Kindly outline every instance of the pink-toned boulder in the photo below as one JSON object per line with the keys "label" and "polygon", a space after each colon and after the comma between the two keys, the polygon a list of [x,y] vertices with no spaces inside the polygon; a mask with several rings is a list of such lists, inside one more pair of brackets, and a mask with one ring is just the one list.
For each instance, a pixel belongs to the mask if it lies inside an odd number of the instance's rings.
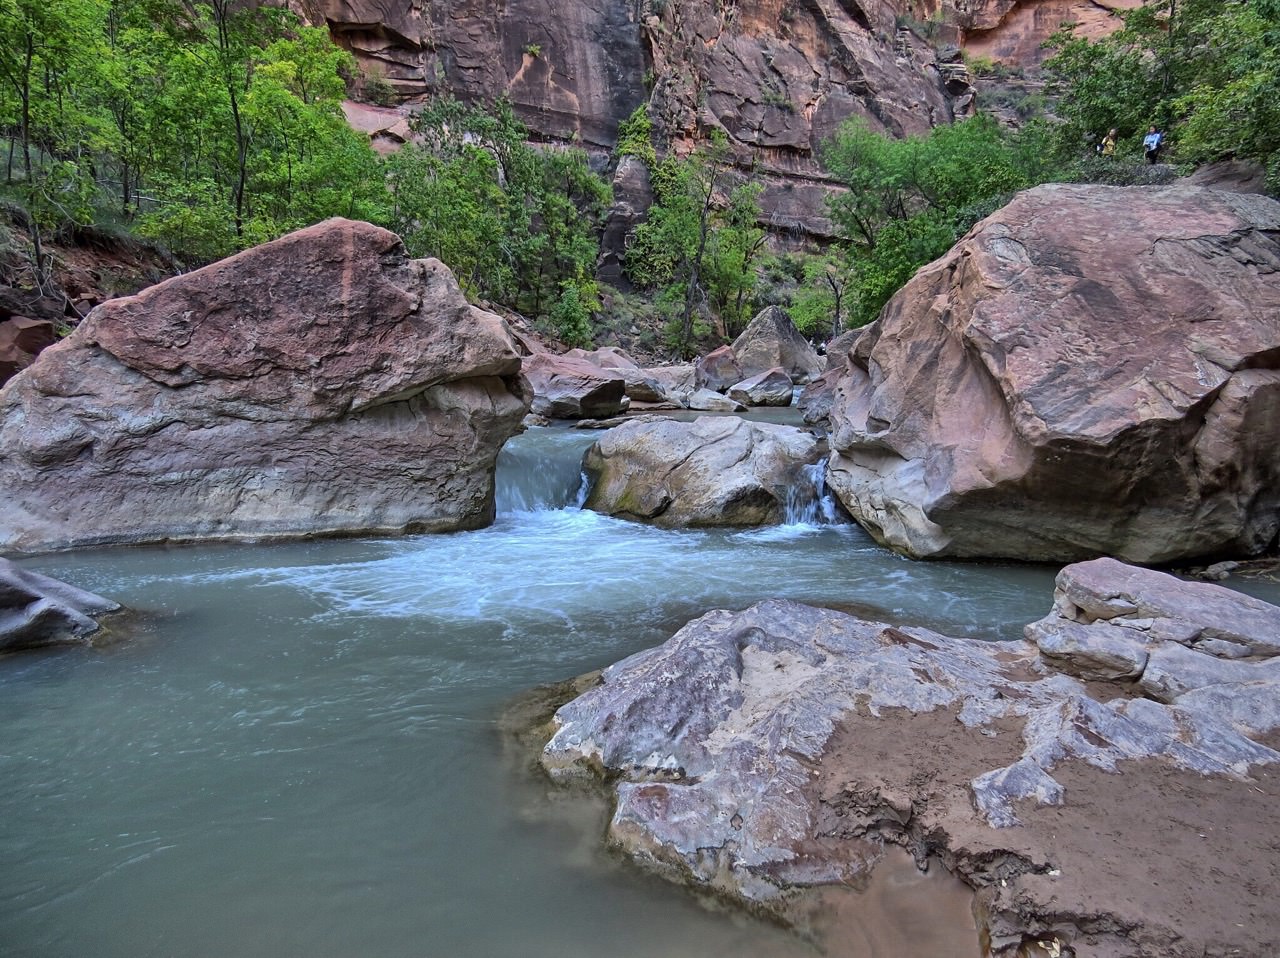
{"label": "pink-toned boulder", "polygon": [[539,353],[525,360],[523,369],[534,394],[532,410],[536,414],[559,419],[605,418],[616,415],[626,410],[628,403],[625,392],[626,382],[621,370],[607,370],[585,359],[547,353]]}
{"label": "pink-toned boulder", "polygon": [[807,424],[814,425],[827,421],[836,398],[838,384],[846,376],[853,349],[867,327],[863,327],[846,331],[828,343],[826,349],[826,369],[804,387],[795,403]]}
{"label": "pink-toned boulder", "polygon": [[731,346],[721,346],[699,359],[695,366],[695,388],[723,392],[745,377]]}
{"label": "pink-toned boulder", "polygon": [[636,402],[657,404],[671,401],[661,381],[639,365],[619,347],[606,346],[592,350],[572,349],[565,353],[566,357],[580,359],[593,364],[604,370],[619,374],[623,377],[626,396]]}
{"label": "pink-toned boulder", "polygon": [[480,527],[493,519],[494,466],[499,448],[518,428],[529,402],[516,347],[500,317],[468,305],[449,270],[437,260],[411,260],[395,234],[370,225],[336,218],[96,308],[71,336],[49,349],[0,392],[0,550],[44,550],[109,543],[439,530]]}
{"label": "pink-toned boulder", "polygon": [[1143,563],[1259,553],[1276,543],[1280,516],[1280,204],[1264,197],[1191,188],[1124,188],[1054,185],[1030,190],[978,225],[945,256],[920,270],[858,342],[832,412],[830,485],[853,515],[880,540],[910,555],[1069,560],[1108,555]]}

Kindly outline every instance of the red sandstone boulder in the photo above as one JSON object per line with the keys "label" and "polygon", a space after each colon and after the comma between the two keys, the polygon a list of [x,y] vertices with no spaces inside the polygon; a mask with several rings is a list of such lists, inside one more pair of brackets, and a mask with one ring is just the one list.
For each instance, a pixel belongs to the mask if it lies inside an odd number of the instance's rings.
{"label": "red sandstone boulder", "polygon": [[1067,560],[1107,554],[1148,564],[1203,556],[1256,554],[1276,542],[1280,513],[1280,204],[1264,197],[1187,188],[1120,188],[1056,185],[1030,190],[978,225],[945,256],[921,270],[858,341],[833,411],[829,484],[853,515],[880,540],[910,555]]}
{"label": "red sandstone boulder", "polygon": [[621,370],[607,370],[586,359],[548,353],[540,353],[526,359],[523,368],[534,394],[531,410],[536,414],[558,419],[608,418],[626,410],[628,403],[625,392],[626,382]]}
{"label": "red sandstone boulder", "polygon": [[518,352],[501,318],[468,305],[447,267],[435,260],[410,260],[396,235],[370,225],[336,218],[97,308],[76,330],[0,391],[0,549],[39,550],[106,543],[458,529],[485,525],[494,515],[493,474],[498,449],[517,429],[529,403]]}
{"label": "red sandstone boulder", "polygon": [[695,365],[695,388],[723,392],[735,383],[744,379],[743,371],[732,348],[728,346],[722,346],[698,359]]}

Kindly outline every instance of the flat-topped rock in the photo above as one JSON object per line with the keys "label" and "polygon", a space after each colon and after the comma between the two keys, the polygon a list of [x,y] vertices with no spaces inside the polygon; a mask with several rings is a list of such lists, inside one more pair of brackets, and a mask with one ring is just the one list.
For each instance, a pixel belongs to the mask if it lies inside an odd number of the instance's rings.
{"label": "flat-topped rock", "polygon": [[32,551],[111,543],[438,530],[479,527],[493,520],[494,465],[500,445],[517,430],[530,402],[516,347],[500,317],[468,305],[447,267],[435,260],[411,260],[395,234],[365,223],[333,219],[96,308],[71,336],[49,349],[0,391],[0,549]]}
{"label": "flat-topped rock", "polygon": [[[1266,897],[1278,858],[1255,836],[1275,833],[1280,817],[1272,795],[1280,780],[1280,754],[1258,739],[1277,728],[1256,711],[1275,659],[1226,660],[1173,643],[1153,643],[1153,659],[1189,655],[1221,666],[1212,683],[1152,698],[1129,682],[1114,683],[1110,695],[1054,668],[1030,642],[983,642],[946,637],[921,628],[889,625],[783,601],[766,601],[742,612],[713,611],[685,626],[667,642],[609,667],[597,685],[560,709],[540,762],[556,781],[605,778],[617,798],[608,840],[664,875],[786,913],[800,888],[853,882],[877,861],[884,843],[901,844],[923,861],[934,855],[975,889],[980,928],[995,956],[1053,944],[1060,954],[1198,956],[1206,953],[1269,955],[1280,943],[1280,919]],[[1204,878],[1211,867],[1230,870],[1223,887]]]}
{"label": "flat-topped rock", "polygon": [[748,378],[730,387],[727,393],[729,398],[749,406],[785,407],[791,405],[794,389],[791,379],[787,372],[780,367],[775,367]]}

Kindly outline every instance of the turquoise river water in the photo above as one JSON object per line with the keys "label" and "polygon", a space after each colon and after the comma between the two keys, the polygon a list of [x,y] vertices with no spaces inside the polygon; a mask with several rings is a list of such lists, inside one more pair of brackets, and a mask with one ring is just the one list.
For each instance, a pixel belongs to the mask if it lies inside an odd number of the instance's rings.
{"label": "turquoise river water", "polygon": [[[509,754],[494,722],[507,702],[532,686],[592,670],[664,639],[685,621],[713,607],[739,608],[772,596],[846,605],[958,635],[1010,639],[1051,606],[1053,568],[989,564],[918,563],[895,557],[852,526],[819,523],[811,503],[789,525],[757,532],[671,532],[610,519],[578,509],[580,457],[593,435],[564,429],[533,429],[509,443],[499,466],[499,520],[485,531],[391,539],[86,551],[27,559],[24,563],[142,611],[142,633],[107,649],[25,653],[0,662],[0,955],[29,958],[507,958],[785,956],[817,954],[811,947],[771,925],[700,907],[680,890],[639,873],[602,850],[600,810],[578,799],[561,800]],[[932,958],[974,955],[974,941],[961,933],[952,952],[929,945]],[[868,922],[929,925],[922,913],[871,917]]]}

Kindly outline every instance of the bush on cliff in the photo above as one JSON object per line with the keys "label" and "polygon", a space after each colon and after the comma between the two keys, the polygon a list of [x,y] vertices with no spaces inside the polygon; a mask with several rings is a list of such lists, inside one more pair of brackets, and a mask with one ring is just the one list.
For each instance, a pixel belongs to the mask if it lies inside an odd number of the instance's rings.
{"label": "bush on cliff", "polygon": [[600,224],[611,199],[609,185],[591,170],[583,150],[552,147],[538,148],[528,144],[528,132],[505,99],[488,111],[446,99],[429,103],[412,123],[422,142],[406,145],[387,161],[388,183],[393,201],[392,224],[415,254],[436,256],[450,266],[468,291],[538,317],[547,314],[571,286],[580,293],[595,270]]}

